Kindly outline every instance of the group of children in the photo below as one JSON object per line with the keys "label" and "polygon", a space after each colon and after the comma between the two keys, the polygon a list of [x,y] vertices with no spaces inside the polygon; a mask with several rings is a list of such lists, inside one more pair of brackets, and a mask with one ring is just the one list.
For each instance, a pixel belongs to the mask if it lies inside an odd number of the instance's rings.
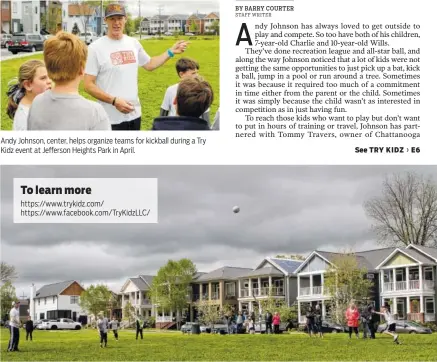
{"label": "group of children", "polygon": [[[88,51],[87,46],[75,35],[60,31],[56,36],[49,38],[44,45],[44,62],[37,60],[29,60],[22,64],[19,70],[17,79],[9,83],[7,95],[8,99],[7,113],[13,121],[13,129],[18,131],[27,130],[112,130],[108,115],[101,104],[88,100],[79,94],[79,87],[84,75]],[[218,128],[219,120],[210,127],[209,110],[214,98],[214,94],[210,84],[198,75],[199,65],[193,60],[186,58],[180,58],[176,64],[176,71],[181,80],[178,84],[169,87],[166,92],[159,116],[153,121],[153,130],[209,130]]]}

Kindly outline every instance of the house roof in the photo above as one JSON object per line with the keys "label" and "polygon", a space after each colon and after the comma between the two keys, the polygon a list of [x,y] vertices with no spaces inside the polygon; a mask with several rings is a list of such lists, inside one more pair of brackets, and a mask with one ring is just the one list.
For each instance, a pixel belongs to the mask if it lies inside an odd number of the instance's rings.
{"label": "house roof", "polygon": [[407,248],[409,251],[413,249],[412,248],[420,250],[422,252],[427,254],[435,259],[436,262],[437,260],[437,248],[423,246],[410,244]]}
{"label": "house roof", "polygon": [[377,268],[381,268],[382,267],[391,259],[398,253],[400,253],[412,259],[416,262],[421,264],[432,265],[436,265],[436,262],[430,258],[426,256],[414,249],[402,248],[393,248],[393,251],[383,260],[378,264]]}
{"label": "house roof", "polygon": [[202,19],[206,17],[207,15],[208,14],[194,13],[189,16],[190,17],[195,17],[199,19]]}
{"label": "house roof", "polygon": [[151,20],[166,20],[171,16],[169,15],[153,15],[155,16],[151,17]]}
{"label": "house roof", "polygon": [[376,270],[376,267],[393,252],[396,248],[394,247],[389,247],[387,248],[375,249],[367,251],[357,252],[356,255],[364,257],[370,265],[368,269],[371,270]]}
{"label": "house roof", "polygon": [[184,20],[188,19],[188,15],[180,14],[174,14],[176,15],[171,15],[168,19]]}
{"label": "house roof", "polygon": [[193,278],[193,280],[196,280],[202,276],[203,275],[208,273],[204,272],[196,272]]}
{"label": "house roof", "polygon": [[148,289],[148,286],[142,278],[138,277],[133,277],[135,278],[129,278],[129,279],[139,290],[143,291]]}
{"label": "house roof", "polygon": [[252,271],[252,269],[235,267],[223,266],[225,267],[220,268],[204,274],[200,276],[196,279],[196,283],[197,282],[216,280],[230,280],[239,278],[242,275]]}
{"label": "house roof", "polygon": [[212,12],[206,15],[207,16],[213,14],[214,15],[218,18],[220,18],[220,16],[219,12]]}
{"label": "house roof", "polygon": [[[356,261],[357,261],[357,265],[360,269],[364,268],[367,270],[373,270],[375,269],[373,265],[363,256],[362,255],[358,255],[358,253],[355,253]],[[345,254],[340,253],[336,253],[323,251],[317,251],[318,254],[322,256],[330,262],[334,264],[335,259],[344,255]]]}
{"label": "house roof", "polygon": [[415,259],[423,263],[424,264],[430,264],[434,265],[437,263],[433,259],[414,249],[403,249],[407,254],[412,256]]}
{"label": "house roof", "polygon": [[35,297],[38,298],[54,296],[58,295],[73,283],[76,281],[72,280],[69,280],[71,281],[67,281],[61,282],[45,285],[36,291],[36,293]]}
{"label": "house roof", "polygon": [[68,15],[71,16],[90,16],[94,14],[95,9],[92,7],[86,4],[69,4],[68,7]]}
{"label": "house roof", "polygon": [[284,273],[275,267],[271,265],[270,266],[257,269],[251,271],[241,276],[242,277],[250,277],[269,276],[280,276],[284,277]]}
{"label": "house roof", "polygon": [[149,287],[152,285],[153,281],[153,280],[155,277],[156,276],[148,275],[139,275],[139,279],[140,277],[147,285]]}
{"label": "house roof", "polygon": [[297,269],[303,262],[304,261],[291,259],[283,258],[266,258],[271,261],[289,274],[294,274]]}

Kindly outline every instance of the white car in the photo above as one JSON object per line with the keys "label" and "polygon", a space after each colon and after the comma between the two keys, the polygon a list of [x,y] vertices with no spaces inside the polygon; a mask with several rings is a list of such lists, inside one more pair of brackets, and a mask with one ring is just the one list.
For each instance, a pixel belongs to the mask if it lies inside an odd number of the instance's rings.
{"label": "white car", "polygon": [[92,42],[97,40],[98,38],[97,34],[93,32],[88,32],[84,33],[81,33],[79,37],[79,38],[83,41],[88,45],[92,43]]}
{"label": "white car", "polygon": [[65,318],[60,318],[62,319],[44,321],[40,324],[37,325],[37,329],[42,330],[63,330],[61,329],[68,330],[80,330],[82,326],[79,322],[74,322],[73,320]]}

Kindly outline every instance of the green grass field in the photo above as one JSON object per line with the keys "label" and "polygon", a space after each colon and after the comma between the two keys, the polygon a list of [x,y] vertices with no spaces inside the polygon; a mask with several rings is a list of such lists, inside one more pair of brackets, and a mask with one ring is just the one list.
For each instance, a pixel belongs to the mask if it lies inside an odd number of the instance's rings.
{"label": "green grass field", "polygon": [[[165,65],[152,72],[149,72],[142,69],[139,70],[139,96],[142,106],[142,130],[150,130],[153,119],[159,115],[160,107],[167,87],[178,82],[179,78],[175,69],[175,64],[177,60],[181,55],[176,55],[173,59],[169,60]],[[211,110],[211,118],[212,120],[219,105],[219,38],[204,40],[200,38],[192,41],[183,56],[192,58],[198,61],[200,65],[200,73],[205,79],[209,81],[214,91],[214,100]],[[7,60],[0,63],[1,67],[1,130],[12,130],[12,122],[6,114],[7,100],[7,85],[10,80],[18,75],[18,70],[21,64],[26,61],[32,59],[43,59],[42,54],[18,59]],[[173,38],[160,40],[154,39],[149,39],[141,41],[144,48],[150,56],[159,55],[174,44],[176,40]],[[81,85],[81,93],[85,98],[94,99],[84,92]]]}
{"label": "green grass field", "polygon": [[113,335],[108,333],[108,348],[100,349],[98,333],[94,330],[68,331],[34,331],[34,342],[25,341],[25,333],[21,332],[20,352],[6,353],[9,332],[2,327],[1,344],[1,359],[7,361],[19,360],[24,361],[40,361],[44,360],[65,361],[115,360],[120,361],[149,360],[160,361],[171,360],[236,361],[249,360],[253,361],[266,360],[272,361],[299,360],[316,360],[331,361],[335,360],[398,361],[437,361],[437,334],[429,335],[400,335],[401,345],[395,345],[390,337],[377,334],[377,340],[353,339],[349,341],[347,334],[328,334],[323,338],[309,338],[306,334],[298,333],[275,335],[183,335],[179,332],[160,333],[156,332],[144,333],[144,340],[135,340],[135,331],[121,331],[119,341],[115,341]]}

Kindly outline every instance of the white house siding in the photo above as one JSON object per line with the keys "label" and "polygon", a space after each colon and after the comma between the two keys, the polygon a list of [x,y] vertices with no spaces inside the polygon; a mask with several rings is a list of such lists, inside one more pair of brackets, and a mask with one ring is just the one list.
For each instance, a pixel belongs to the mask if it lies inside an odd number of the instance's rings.
{"label": "white house siding", "polygon": [[40,0],[34,0],[30,1],[21,1],[22,12],[21,16],[23,27],[23,33],[35,33],[39,34],[41,29],[40,24]]}
{"label": "white house siding", "polygon": [[[57,310],[68,310],[72,312],[72,318],[75,311],[77,316],[83,315],[87,314],[80,308],[79,304],[71,304],[71,296],[63,295],[55,297],[51,296],[46,298],[48,302],[45,302],[45,298],[35,298],[35,317],[34,315],[35,320],[42,319],[41,314],[44,314],[43,318],[47,318],[47,312]],[[54,302],[52,301],[54,297]],[[40,301],[38,304],[38,299]]]}

